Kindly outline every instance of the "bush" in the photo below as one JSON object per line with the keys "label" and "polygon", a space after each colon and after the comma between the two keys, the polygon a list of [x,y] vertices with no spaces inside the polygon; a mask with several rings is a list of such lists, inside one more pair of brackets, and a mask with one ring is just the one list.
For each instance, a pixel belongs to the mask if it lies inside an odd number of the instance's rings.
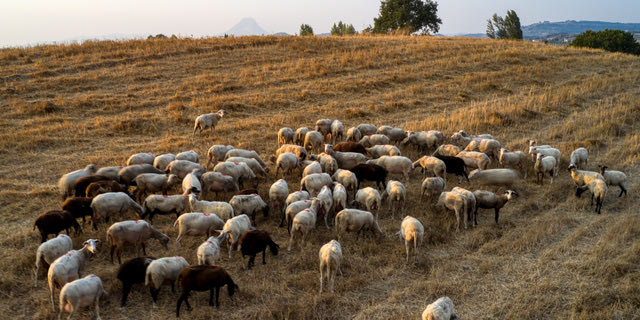
{"label": "bush", "polygon": [[579,47],[584,47],[602,49],[612,52],[619,52],[640,55],[640,44],[637,43],[631,33],[620,30],[605,29],[605,30],[596,32],[588,30],[577,36],[570,44],[570,46]]}

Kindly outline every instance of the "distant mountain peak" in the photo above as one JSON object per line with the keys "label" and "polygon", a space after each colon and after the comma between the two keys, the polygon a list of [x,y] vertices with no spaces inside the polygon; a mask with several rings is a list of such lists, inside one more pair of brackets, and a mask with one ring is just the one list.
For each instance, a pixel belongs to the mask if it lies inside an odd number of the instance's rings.
{"label": "distant mountain peak", "polygon": [[242,19],[235,25],[230,29],[225,32],[225,34],[230,35],[238,36],[261,35],[269,35],[270,33],[258,25],[258,24],[252,17],[247,17]]}

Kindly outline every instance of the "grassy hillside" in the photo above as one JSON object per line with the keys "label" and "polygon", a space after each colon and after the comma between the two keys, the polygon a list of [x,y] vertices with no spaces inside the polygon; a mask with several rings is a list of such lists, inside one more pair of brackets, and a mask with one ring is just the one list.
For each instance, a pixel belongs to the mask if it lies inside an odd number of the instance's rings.
{"label": "grassy hillside", "polygon": [[[631,56],[518,42],[424,37],[250,37],[244,38],[105,42],[0,50],[0,158],[1,247],[5,249],[0,260],[0,313],[12,318],[53,319],[44,273],[39,273],[39,288],[33,288],[33,264],[40,234],[31,229],[36,215],[59,207],[61,201],[56,185],[59,176],[92,163],[101,166],[123,165],[130,154],[139,152],[174,153],[194,149],[204,158],[209,147],[217,143],[256,150],[266,158],[277,148],[276,134],[279,127],[313,126],[318,118],[340,119],[348,127],[363,123],[398,126],[410,130],[440,130],[449,135],[462,128],[471,133],[492,133],[507,149],[522,150],[530,138],[555,146],[563,152],[562,168],[567,168],[569,152],[582,145],[590,151],[589,168],[595,171],[598,163],[628,173],[630,195],[618,199],[618,187],[609,188],[601,215],[595,215],[586,198],[576,199],[574,185],[565,169],[552,184],[537,185],[531,176],[520,186],[521,196],[502,209],[499,226],[493,222],[493,212],[481,210],[478,227],[455,233],[455,217],[418,202],[421,175],[411,177],[405,213],[420,219],[427,229],[417,264],[404,263],[404,246],[395,235],[401,223],[381,210],[381,226],[387,237],[355,241],[353,234],[343,240],[344,276],[337,278],[335,295],[319,295],[317,251],[335,235],[320,225],[302,254],[297,249],[287,254],[288,236],[273,216],[267,221],[259,217],[260,227],[272,233],[283,251],[247,274],[237,256],[229,262],[224,247],[220,264],[229,271],[241,288],[239,295],[230,301],[223,290],[220,310],[210,311],[206,293],[192,294],[193,318],[417,319],[426,305],[444,294],[450,296],[464,319],[639,319],[640,309],[640,221],[637,210],[640,143],[640,59]],[[102,318],[164,319],[174,317],[176,297],[163,287],[158,309],[153,309],[147,288],[135,287],[125,311],[118,310],[121,286],[115,277],[117,266],[109,263],[108,246],[103,243],[100,253],[87,264],[86,274],[100,275],[110,295],[101,301]],[[178,248],[162,249],[156,241],[149,242],[148,253],[156,257],[180,255],[195,264],[195,250],[204,238],[187,237]],[[194,117],[221,109],[229,111],[213,134],[191,137]],[[175,239],[172,216],[154,218],[154,225]],[[73,240],[77,249],[88,236],[104,240],[105,225],[97,232],[87,231]],[[259,185],[263,198],[274,179]],[[295,177],[287,178],[292,191],[300,186]],[[419,157],[415,151],[403,150],[412,160]],[[462,187],[474,190],[479,187],[463,181]],[[447,188],[455,186],[458,180],[450,177]],[[89,310],[83,310],[81,317],[89,318]]]}

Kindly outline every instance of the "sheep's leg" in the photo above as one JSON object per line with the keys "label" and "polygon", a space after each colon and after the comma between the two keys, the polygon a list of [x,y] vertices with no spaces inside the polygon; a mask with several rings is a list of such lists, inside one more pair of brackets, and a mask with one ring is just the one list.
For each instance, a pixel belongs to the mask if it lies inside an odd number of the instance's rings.
{"label": "sheep's leg", "polygon": [[121,302],[121,307],[125,307],[126,301],[129,294],[131,290],[131,288],[133,284],[128,282],[124,282],[126,283],[123,283],[122,297]]}
{"label": "sheep's leg", "polygon": [[210,291],[209,300],[209,306],[213,306],[214,289],[213,287],[208,291]]}
{"label": "sheep's leg", "polygon": [[414,257],[414,263],[417,263],[417,236],[414,236],[414,251],[413,249]]}
{"label": "sheep's leg", "polygon": [[99,312],[99,301],[100,295],[99,293],[96,297],[95,301],[94,301],[96,313],[96,320],[101,320],[101,318]]}
{"label": "sheep's leg", "polygon": [[262,262],[264,266],[266,263],[265,257],[266,253],[266,246],[264,250],[263,249]]}
{"label": "sheep's leg", "polygon": [[499,214],[499,210],[500,210],[499,208],[495,208],[495,220],[496,224],[498,224]]}
{"label": "sheep's leg", "polygon": [[150,293],[152,297],[153,303],[154,308],[157,308],[157,303],[159,291],[160,291],[159,288],[157,289],[152,286],[150,286]]}
{"label": "sheep's leg", "polygon": [[146,257],[147,254],[146,253],[146,248],[144,242],[141,243],[141,244],[143,252],[143,253]]}
{"label": "sheep's leg", "polygon": [[50,282],[50,298],[52,306],[53,311],[55,312],[55,307],[53,295],[54,295],[54,291],[55,281],[54,282]]}
{"label": "sheep's leg", "polygon": [[406,257],[406,261],[408,264],[409,258],[409,241],[405,240]]}
{"label": "sheep's leg", "polygon": [[110,249],[110,259],[112,265],[113,263],[113,255],[116,248],[116,246],[112,245]]}
{"label": "sheep's leg", "polygon": [[217,308],[219,309],[219,296],[220,286],[216,286],[215,289],[215,303]]}
{"label": "sheep's leg", "polygon": [[319,293],[321,294],[323,290],[323,268],[324,270],[323,265],[323,263],[321,263],[320,266],[320,286]]}
{"label": "sheep's leg", "polygon": [[620,196],[621,198],[624,192],[625,196],[627,193],[627,191],[625,187],[621,184],[620,186],[619,184],[620,190],[619,198]]}

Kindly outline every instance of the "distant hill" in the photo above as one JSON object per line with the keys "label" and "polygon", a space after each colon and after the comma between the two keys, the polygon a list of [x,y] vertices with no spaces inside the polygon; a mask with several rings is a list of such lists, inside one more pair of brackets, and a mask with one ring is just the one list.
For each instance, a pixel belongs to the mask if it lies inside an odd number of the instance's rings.
{"label": "distant hill", "polygon": [[578,34],[587,30],[600,31],[606,29],[618,29],[631,32],[634,31],[640,31],[640,23],[621,23],[613,22],[591,21],[580,21],[569,20],[561,22],[552,22],[546,21],[525,26],[522,27],[524,39],[530,39],[545,38],[551,35],[560,34]]}
{"label": "distant hill", "polygon": [[263,35],[270,35],[271,33],[262,28],[258,24],[253,18],[248,17],[242,19],[235,25],[230,29],[224,32],[224,34],[236,36]]}

